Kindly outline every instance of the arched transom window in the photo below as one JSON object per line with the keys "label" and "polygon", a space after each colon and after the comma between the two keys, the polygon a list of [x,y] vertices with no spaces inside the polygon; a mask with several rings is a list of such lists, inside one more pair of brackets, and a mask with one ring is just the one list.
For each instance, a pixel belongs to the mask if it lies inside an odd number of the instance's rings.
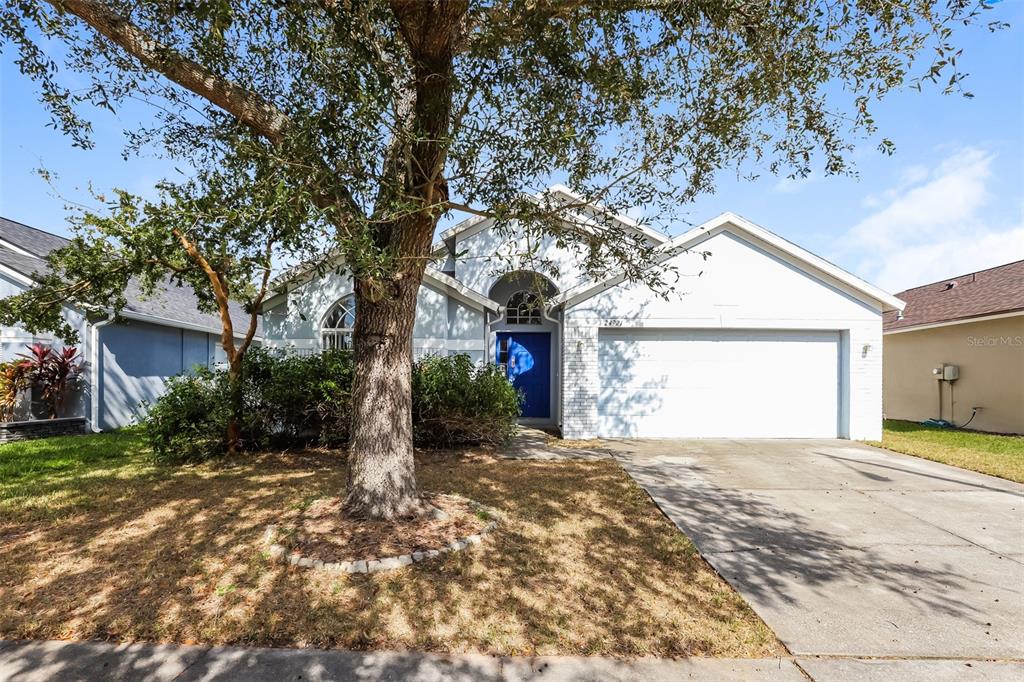
{"label": "arched transom window", "polygon": [[326,350],[335,350],[340,349],[347,350],[352,348],[352,337],[355,320],[355,294],[350,294],[337,301],[324,319],[321,328],[321,347]]}
{"label": "arched transom window", "polygon": [[506,322],[510,324],[542,324],[541,309],[541,302],[536,293],[523,290],[513,293],[508,300],[506,310]]}

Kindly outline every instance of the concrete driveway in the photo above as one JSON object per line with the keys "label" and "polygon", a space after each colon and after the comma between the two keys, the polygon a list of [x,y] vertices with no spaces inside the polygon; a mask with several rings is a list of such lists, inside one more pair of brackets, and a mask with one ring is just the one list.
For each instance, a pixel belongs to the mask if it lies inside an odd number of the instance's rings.
{"label": "concrete driveway", "polygon": [[1024,659],[1024,486],[883,450],[839,440],[703,441],[618,441],[607,444],[627,471],[647,490],[665,513],[695,542],[701,553],[747,600],[796,656]]}

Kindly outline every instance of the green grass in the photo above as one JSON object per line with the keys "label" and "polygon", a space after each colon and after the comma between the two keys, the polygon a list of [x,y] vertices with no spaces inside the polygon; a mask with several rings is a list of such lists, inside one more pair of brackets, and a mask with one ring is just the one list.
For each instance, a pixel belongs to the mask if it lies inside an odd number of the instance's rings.
{"label": "green grass", "polygon": [[0,446],[0,510],[33,509],[45,516],[57,516],[88,501],[89,490],[98,485],[105,485],[116,479],[126,480],[153,476],[157,471],[139,428],[132,428],[113,432],[80,436],[55,437],[11,443]]}
{"label": "green grass", "polygon": [[992,434],[927,426],[914,422],[895,420],[885,420],[883,430],[883,441],[870,443],[891,450],[1019,482],[1024,482],[1024,437]]}

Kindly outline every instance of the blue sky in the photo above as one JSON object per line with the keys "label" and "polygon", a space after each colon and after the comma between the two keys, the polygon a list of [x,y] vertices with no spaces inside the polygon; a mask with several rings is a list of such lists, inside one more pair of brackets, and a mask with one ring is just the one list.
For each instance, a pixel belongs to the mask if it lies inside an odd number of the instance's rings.
{"label": "blue sky", "polygon": [[[980,25],[961,32],[958,42],[965,48],[960,67],[970,75],[966,86],[976,97],[944,96],[937,89],[896,93],[876,108],[876,119],[883,134],[897,143],[896,155],[886,156],[875,150],[877,141],[868,141],[855,152],[858,178],[813,176],[796,182],[767,175],[755,182],[736,179],[735,174],[721,173],[716,194],[701,196],[685,213],[687,220],[699,223],[727,210],[741,215],[891,291],[1024,258],[1024,1],[1011,0],[1000,3],[986,17],[1011,22],[1011,28],[992,34]],[[0,215],[58,233],[66,233],[64,199],[90,203],[89,185],[101,193],[117,186],[148,195],[155,183],[174,171],[168,161],[152,158],[121,158],[124,128],[147,113],[143,104],[113,114],[102,112],[92,117],[96,147],[88,152],[71,147],[70,140],[48,126],[48,116],[37,101],[35,85],[19,74],[9,54],[0,55]],[[42,166],[56,174],[55,190],[33,171]],[[687,229],[681,222],[674,233]]]}

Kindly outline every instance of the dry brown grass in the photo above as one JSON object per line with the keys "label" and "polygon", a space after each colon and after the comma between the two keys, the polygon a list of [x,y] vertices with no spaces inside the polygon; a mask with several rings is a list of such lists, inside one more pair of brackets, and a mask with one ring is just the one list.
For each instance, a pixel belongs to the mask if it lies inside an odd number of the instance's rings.
{"label": "dry brown grass", "polygon": [[[112,464],[104,462],[105,473],[43,486],[38,501],[25,494],[0,501],[0,539],[5,551],[0,567],[0,638],[89,638],[187,643],[406,649],[503,654],[552,654],[765,656],[782,653],[772,633],[710,568],[613,461],[506,461],[487,456],[430,455],[421,459],[419,477],[425,490],[460,494],[497,509],[505,522],[480,546],[420,565],[382,574],[338,576],[270,563],[261,540],[264,527],[315,499],[338,494],[345,484],[344,460],[338,453],[308,453],[300,455],[264,455],[234,466],[204,466],[169,470],[131,464],[133,473],[111,474]],[[61,495],[62,484],[75,494]]]}
{"label": "dry brown grass", "polygon": [[390,521],[354,520],[343,514],[343,498],[337,496],[314,501],[297,514],[288,514],[287,522],[279,528],[279,543],[301,555],[327,562],[344,562],[384,558],[432,549],[441,549],[453,541],[481,532],[487,524],[487,517],[473,510],[467,499],[449,495],[433,495],[429,498],[432,506],[444,513],[443,517],[426,515],[419,518]]}

